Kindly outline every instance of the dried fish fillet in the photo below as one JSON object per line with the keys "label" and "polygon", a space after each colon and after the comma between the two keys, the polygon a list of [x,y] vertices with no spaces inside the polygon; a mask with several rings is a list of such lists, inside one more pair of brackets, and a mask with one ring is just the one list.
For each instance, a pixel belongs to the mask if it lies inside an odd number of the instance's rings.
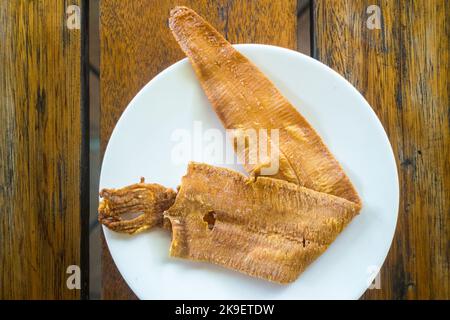
{"label": "dried fish fillet", "polygon": [[[99,208],[99,221],[111,229],[120,232],[134,233],[156,226],[162,226],[173,231],[170,255],[177,257],[210,262],[254,276],[280,283],[290,283],[330,245],[361,208],[361,201],[349,179],[316,132],[265,76],[254,65],[238,52],[212,27],[193,11],[185,7],[176,7],[171,13],[169,24],[176,39],[189,58],[207,96],[225,127],[231,129],[279,130],[279,142],[276,146],[279,157],[279,172],[269,177],[261,176],[262,168],[271,166],[271,159],[259,158],[257,163],[245,163],[246,170],[254,177],[248,178],[234,171],[205,164],[191,163],[177,193],[160,185],[140,183],[120,189],[106,189],[101,192],[103,199]],[[235,148],[240,158],[251,157],[252,150]],[[139,217],[124,221],[122,214],[140,213]]]}
{"label": "dried fish fillet", "polygon": [[[135,184],[119,189],[103,189],[99,194],[103,198],[99,205],[98,214],[98,221],[110,229],[119,232],[134,234],[153,227],[163,225],[163,212],[169,208],[175,201],[176,192],[171,189],[166,188],[158,184],[146,184],[142,178],[140,183]],[[138,215],[130,219],[124,219],[124,215]]]}
{"label": "dried fish fillet", "polygon": [[183,180],[174,204],[163,215],[170,219],[173,234],[170,252],[171,256],[215,263],[257,277],[280,283],[287,283],[295,280],[302,271],[328,247],[347,224],[359,211],[358,205],[345,199],[308,189],[285,181],[263,177],[259,177],[255,180],[246,177],[238,172],[205,164],[191,163]]}
{"label": "dried fish fillet", "polygon": [[[362,203],[352,184],[337,161],[330,152],[316,132],[258,68],[229,44],[213,27],[191,9],[184,7],[176,7],[170,12],[169,26],[181,48],[187,55],[208,98],[226,129],[279,129],[279,171],[271,177],[291,182],[318,191],[344,198],[357,204]],[[253,175],[258,175],[261,168],[271,166],[267,159],[258,159],[258,164],[245,163],[246,170]],[[238,155],[242,160],[249,156],[245,148]]]}

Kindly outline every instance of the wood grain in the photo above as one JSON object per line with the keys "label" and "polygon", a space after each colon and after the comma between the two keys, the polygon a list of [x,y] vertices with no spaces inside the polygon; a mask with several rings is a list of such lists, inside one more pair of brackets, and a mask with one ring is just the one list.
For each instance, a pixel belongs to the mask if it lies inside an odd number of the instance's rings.
{"label": "wood grain", "polygon": [[[449,21],[450,11],[449,2],[444,0],[423,1],[324,1],[316,0],[313,7],[314,27],[314,56],[339,72],[360,90],[376,112],[388,134],[397,160],[401,190],[399,216],[394,240],[387,259],[381,271],[381,290],[367,290],[364,299],[450,299],[449,249],[450,245],[449,192],[450,188],[449,85]],[[367,7],[375,3],[381,8],[382,18],[381,30],[371,30],[366,27]]]}
{"label": "wood grain", "polygon": [[[296,0],[277,1],[265,0],[256,1],[230,0],[209,1],[205,0],[177,1],[173,0],[149,1],[122,1],[102,0],[101,5],[100,37],[101,41],[101,148],[104,152],[109,137],[120,115],[134,95],[151,79],[158,73],[184,56],[171,34],[167,24],[170,9],[177,5],[187,5],[203,16],[233,43],[266,43],[294,49],[297,47],[296,36]],[[103,277],[103,299],[126,298],[136,298],[131,291],[117,293],[116,288],[127,288],[118,272],[105,246],[102,263]]]}
{"label": "wood grain", "polygon": [[[0,171],[0,299],[80,299],[80,290],[69,290],[66,285],[68,265],[81,265],[80,235],[81,229],[80,212],[85,202],[81,199],[84,190],[82,174],[87,172],[83,168],[83,107],[82,72],[81,57],[83,48],[80,30],[69,30],[66,26],[66,3],[62,1],[45,0],[41,1],[0,1],[0,66]],[[82,6],[81,1],[71,1],[71,4]],[[84,277],[83,284],[85,289],[88,281]]]}

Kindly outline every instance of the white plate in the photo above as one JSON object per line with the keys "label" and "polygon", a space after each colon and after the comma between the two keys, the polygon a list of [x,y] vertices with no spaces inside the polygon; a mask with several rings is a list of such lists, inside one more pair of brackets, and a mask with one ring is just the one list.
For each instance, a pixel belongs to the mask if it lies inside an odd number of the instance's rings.
{"label": "white plate", "polygon": [[[321,257],[314,262],[294,283],[284,286],[257,279],[211,264],[188,261],[168,257],[170,234],[162,230],[153,230],[133,236],[116,233],[104,228],[105,237],[116,265],[131,289],[142,299],[308,299],[321,298],[356,299],[362,295],[383,263],[392,241],[397,219],[399,196],[398,178],[394,156],[386,134],[379,120],[367,102],[354,87],[334,71],[314,59],[291,50],[267,45],[246,44],[234,46],[257,65],[275,84],[317,131],[335,156],[340,162],[361,196],[364,207],[360,213]],[[193,132],[196,121],[201,121],[203,132],[209,127],[224,130],[206,98],[187,59],[183,59],[162,72],[147,84],[130,103],[115,127],[104,156],[99,188],[121,187],[138,181],[143,175],[147,182],[155,182],[175,189],[186,171],[186,163],[173,163],[171,154],[176,143],[171,135],[181,128]],[[214,164],[214,159],[199,159],[194,155],[192,159]],[[242,171],[239,165],[228,166]]]}

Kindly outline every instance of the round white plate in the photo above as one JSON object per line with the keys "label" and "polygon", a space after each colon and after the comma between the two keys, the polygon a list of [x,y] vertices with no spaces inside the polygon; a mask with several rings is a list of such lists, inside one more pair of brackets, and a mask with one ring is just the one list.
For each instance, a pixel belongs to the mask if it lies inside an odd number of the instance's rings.
{"label": "round white plate", "polygon": [[[363,201],[363,209],[322,256],[318,259],[293,283],[283,286],[247,276],[212,264],[188,261],[169,257],[170,233],[156,229],[133,236],[116,233],[104,228],[105,237],[114,261],[127,283],[140,299],[146,299],[358,299],[369,286],[385,259],[393,237],[397,219],[399,192],[396,164],[388,138],[379,120],[367,102],[354,87],[332,69],[309,57],[291,50],[267,45],[246,44],[234,46],[259,67],[318,132],[353,182]],[[138,182],[141,175],[149,182],[158,183],[168,187],[176,188],[185,172],[188,159],[224,166],[213,158],[195,153],[182,163],[174,161],[172,154],[180,142],[180,134],[192,133],[193,144],[206,145],[204,133],[213,128],[224,130],[203,92],[187,59],[183,59],[160,73],[143,88],[130,103],[115,127],[104,155],[99,188],[115,188]],[[227,165],[242,172],[240,165]]]}

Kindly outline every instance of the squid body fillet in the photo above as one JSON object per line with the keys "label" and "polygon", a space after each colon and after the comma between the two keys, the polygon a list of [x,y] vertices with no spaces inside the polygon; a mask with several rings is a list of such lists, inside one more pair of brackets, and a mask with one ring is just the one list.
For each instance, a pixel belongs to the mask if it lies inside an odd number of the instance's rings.
{"label": "squid body fillet", "polygon": [[[361,203],[358,195],[340,165],[324,144],[317,133],[258,68],[229,44],[222,35],[194,11],[186,7],[176,7],[171,11],[169,25],[176,40],[189,59],[202,86],[217,115],[226,129],[279,129],[279,171],[271,177],[292,182],[311,189],[344,198],[355,203]],[[246,162],[245,167],[249,173],[257,175],[260,168],[269,165],[265,159],[259,159],[259,163],[254,164]],[[241,158],[245,158],[246,154],[238,154]]]}
{"label": "squid body fillet", "polygon": [[173,234],[170,252],[171,256],[215,263],[254,276],[280,283],[287,283],[295,280],[302,271],[328,247],[347,224],[359,211],[358,205],[345,199],[333,196],[302,187],[285,181],[263,177],[250,179],[239,173],[231,170],[198,163],[191,163],[183,180],[174,204],[166,211],[165,216],[170,219]]}

